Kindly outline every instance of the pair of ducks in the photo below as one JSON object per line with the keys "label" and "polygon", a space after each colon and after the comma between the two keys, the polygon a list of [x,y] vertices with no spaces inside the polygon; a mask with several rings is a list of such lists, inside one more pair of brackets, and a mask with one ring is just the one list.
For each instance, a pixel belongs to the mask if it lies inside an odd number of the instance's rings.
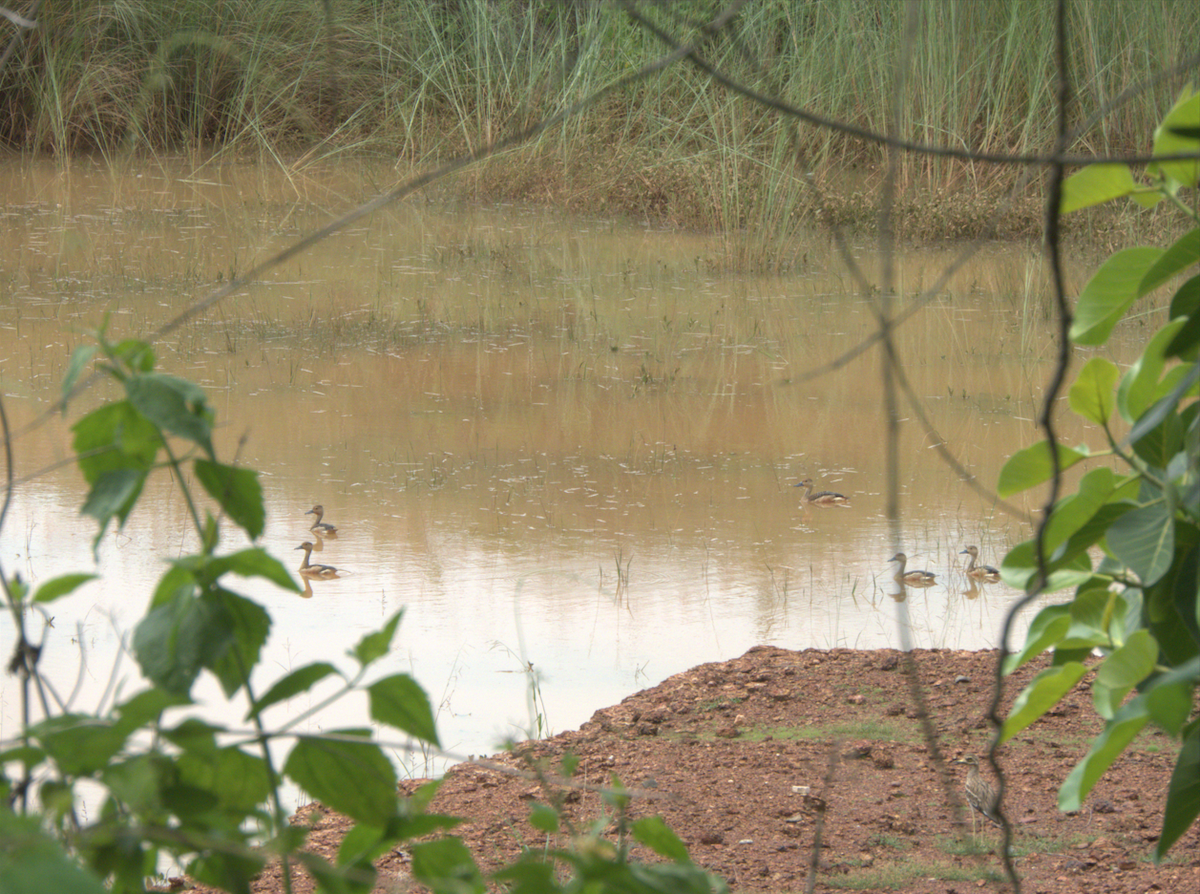
{"label": "pair of ducks", "polygon": [[[315,545],[309,541],[305,541],[295,549],[301,549],[305,551],[304,559],[299,568],[299,573],[307,578],[326,579],[333,579],[339,577],[339,570],[334,566],[310,563],[310,557]],[[304,514],[316,514],[316,519],[310,529],[319,541],[324,537],[332,539],[337,537],[337,528],[333,525],[323,522],[324,509],[322,505],[318,504]]]}
{"label": "pair of ducks", "polygon": [[[895,575],[895,579],[904,583],[917,586],[932,586],[936,581],[936,574],[925,570],[916,570],[906,571],[907,556],[903,552],[899,552],[888,561],[898,563],[898,569]],[[968,576],[976,580],[987,582],[999,582],[1001,573],[994,567],[984,564],[978,564],[978,548],[972,545],[965,548],[960,554],[970,555],[970,561],[965,571]]]}

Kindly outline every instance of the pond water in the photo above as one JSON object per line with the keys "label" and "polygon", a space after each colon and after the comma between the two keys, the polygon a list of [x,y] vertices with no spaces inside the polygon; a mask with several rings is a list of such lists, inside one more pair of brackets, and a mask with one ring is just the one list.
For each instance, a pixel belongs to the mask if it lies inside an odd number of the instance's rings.
{"label": "pond water", "polygon": [[[1033,423],[1053,354],[1042,263],[1034,248],[995,245],[969,259],[897,332],[898,347],[932,436],[905,404],[900,443],[901,539],[895,543],[886,515],[886,430],[878,349],[870,349],[831,373],[807,377],[871,336],[876,297],[864,297],[826,235],[814,235],[787,276],[725,275],[720,240],[514,207],[468,207],[419,196],[324,242],[158,343],[159,368],[201,382],[218,414],[220,454],[261,471],[269,515],[262,546],[295,568],[318,502],[339,530],[312,558],[345,570],[338,580],[313,582],[307,599],[239,579],[230,586],[265,603],[275,622],[258,685],[314,660],[339,660],[359,638],[405,607],[395,649],[380,670],[412,672],[437,705],[442,740],[457,755],[488,752],[509,737],[571,728],[629,693],[699,663],[730,658],[761,642],[788,647],[992,647],[1013,592],[1001,584],[969,585],[961,550],[972,543],[992,565],[1031,529],[961,482],[934,448],[938,438],[988,488],[1008,454],[1039,439]],[[127,170],[86,163],[64,168],[11,162],[0,169],[0,384],[12,428],[17,486],[0,538],[3,569],[34,582],[93,566],[94,523],[78,514],[85,488],[70,458],[70,423],[113,392],[97,385],[59,417],[33,426],[57,397],[70,352],[104,324],[111,337],[149,334],[194,300],[388,184],[386,167],[286,170],[234,164],[193,169],[182,163]],[[44,660],[61,695],[91,709],[118,679],[126,694],[138,685],[135,664],[120,653],[166,561],[197,547],[179,489],[165,473],[152,483],[126,528],[103,539],[96,581],[52,605]],[[956,251],[911,251],[896,260],[898,306],[935,282]],[[894,593],[886,560],[899,549],[940,576],[935,587]],[[851,497],[851,508],[806,507],[793,484],[806,477]],[[361,720],[361,701],[317,714],[308,728],[332,728]],[[4,677],[0,737],[18,731],[18,686]],[[418,773],[439,772],[448,757],[399,755]],[[877,283],[880,261],[863,245],[855,259]],[[1066,440],[1099,442],[1063,415]],[[0,649],[12,651],[12,620],[0,619]],[[308,708],[308,698],[283,706],[280,718]],[[229,531],[224,548],[244,545]]]}

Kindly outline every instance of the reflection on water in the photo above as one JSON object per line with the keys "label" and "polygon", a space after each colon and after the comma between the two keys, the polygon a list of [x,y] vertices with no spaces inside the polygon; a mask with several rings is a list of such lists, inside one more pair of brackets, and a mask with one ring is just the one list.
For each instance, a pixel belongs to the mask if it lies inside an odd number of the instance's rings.
{"label": "reflection on water", "polygon": [[[733,656],[760,642],[795,648],[900,646],[904,634],[916,647],[991,647],[1012,591],[968,576],[961,552],[968,543],[997,558],[1030,530],[959,482],[933,449],[943,443],[984,485],[994,483],[1004,457],[1037,438],[1033,423],[1053,337],[1039,313],[1036,254],[1006,246],[970,263],[898,331],[898,348],[932,431],[906,419],[901,432],[903,543],[912,563],[937,574],[929,588],[898,585],[888,558],[896,550],[886,517],[879,361],[873,350],[822,378],[803,374],[839,358],[874,331],[871,305],[849,289],[845,265],[815,238],[807,271],[787,277],[709,275],[714,248],[707,240],[515,209],[448,210],[413,202],[321,245],[158,345],[160,367],[203,383],[220,421],[219,451],[261,472],[269,520],[262,543],[287,564],[299,541],[350,577],[327,581],[300,574],[305,601],[254,580],[227,584],[265,603],[275,619],[260,685],[313,660],[336,660],[403,606],[406,613],[386,672],[409,671],[430,691],[447,745],[476,754],[537,727],[527,702],[531,661],[550,728],[570,728],[632,691],[692,665]],[[0,370],[9,417],[19,431],[55,400],[70,351],[107,317],[110,337],[146,333],[212,286],[324,221],[358,190],[353,170],[284,177],[248,166],[220,167],[195,176],[163,170],[126,174],[88,166],[62,171],[13,167],[0,171],[8,201],[0,244]],[[165,477],[152,482],[126,528],[100,545],[100,579],[56,604],[50,640],[67,688],[83,660],[86,679],[103,681],[168,560],[197,548],[180,491]],[[92,566],[92,525],[78,514],[84,487],[74,471],[55,469],[21,486],[0,538],[5,569],[36,581]],[[58,420],[26,432],[15,445],[20,477],[70,456],[68,425]],[[910,295],[934,280],[948,256],[924,251],[902,258],[897,282]],[[110,393],[101,385],[72,406],[68,422]],[[851,503],[833,512],[813,493],[809,481]],[[13,733],[15,700],[5,688],[1,734]],[[312,722],[323,729],[343,721],[328,711]],[[1068,441],[1089,437],[1062,421]],[[338,530],[317,529],[326,513]],[[242,546],[232,531],[222,549]]]}

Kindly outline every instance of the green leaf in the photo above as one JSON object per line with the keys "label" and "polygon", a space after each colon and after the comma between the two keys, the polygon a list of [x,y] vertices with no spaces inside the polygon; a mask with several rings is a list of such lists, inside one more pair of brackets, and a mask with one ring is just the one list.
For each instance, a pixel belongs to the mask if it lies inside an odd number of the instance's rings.
{"label": "green leaf", "polygon": [[163,711],[169,708],[191,704],[190,699],[172,694],[157,688],[151,688],[138,693],[116,706],[115,712],[120,719],[116,725],[124,734],[128,735],[144,727],[156,725]]}
{"label": "green leaf", "polygon": [[364,636],[354,648],[353,655],[357,658],[364,668],[385,655],[389,651],[392,639],[404,611],[400,609],[380,630]]}
{"label": "green leaf", "polygon": [[1184,738],[1169,785],[1161,834],[1155,849],[1155,861],[1161,861],[1169,850],[1200,816],[1200,724],[1195,724]]}
{"label": "green leaf", "polygon": [[218,590],[209,597],[220,601],[233,638],[224,650],[218,650],[208,657],[204,665],[217,676],[227,697],[232,697],[247,681],[258,662],[261,650],[267,639],[271,624],[270,616],[260,605],[236,594],[223,590]]}
{"label": "green leaf", "polygon": [[69,594],[81,585],[97,578],[97,575],[88,573],[75,573],[57,577],[43,583],[38,589],[34,597],[34,602],[49,602]]}
{"label": "green leaf", "polygon": [[1160,446],[1156,452],[1161,455],[1165,453],[1167,448],[1163,445],[1182,437],[1182,419],[1177,410],[1184,396],[1196,383],[1200,377],[1200,365],[1190,364],[1186,374],[1174,387],[1172,391],[1157,401],[1135,424],[1126,437],[1125,442],[1140,446],[1142,450],[1149,452],[1149,444],[1144,444],[1154,431],[1162,427],[1163,433],[1156,440]]}
{"label": "green leaf", "polygon": [[198,457],[194,464],[196,476],[208,494],[216,500],[226,514],[254,540],[261,536],[265,525],[265,511],[261,486],[257,471],[222,464]]}
{"label": "green leaf", "polygon": [[[1016,452],[1006,463],[1000,474],[997,491],[1001,497],[1007,497],[1049,480],[1054,472],[1051,453],[1048,442],[1042,441]],[[1067,469],[1089,456],[1087,447],[1071,448],[1059,443],[1056,450],[1061,472]]]}
{"label": "green leaf", "polygon": [[677,862],[690,862],[690,856],[686,847],[676,834],[671,830],[660,816],[650,816],[634,822],[632,831],[635,839],[661,856]]}
{"label": "green leaf", "polygon": [[1174,533],[1174,515],[1166,501],[1161,499],[1148,505],[1126,513],[1114,521],[1109,530],[1107,540],[1109,547],[1117,558],[1136,573],[1144,586],[1152,586],[1171,568],[1175,548]]}
{"label": "green leaf", "polygon": [[1138,289],[1140,294],[1145,295],[1162,285],[1178,274],[1200,261],[1200,228],[1196,228],[1182,235],[1146,273]]}
{"label": "green leaf", "polygon": [[1127,195],[1138,188],[1127,165],[1115,164],[1092,164],[1065,179],[1063,185],[1060,214],[1065,215],[1077,210],[1096,205]]}
{"label": "green leaf", "polygon": [[530,811],[529,822],[535,829],[550,834],[559,832],[559,815],[558,811],[544,804],[534,804]]}
{"label": "green leaf", "polygon": [[308,690],[319,681],[330,675],[339,673],[333,665],[325,662],[317,662],[295,670],[276,682],[267,693],[254,702],[246,716],[247,721],[256,717],[268,707]]}
{"label": "green leaf", "polygon": [[[1155,132],[1153,154],[1157,156],[1189,153],[1195,155],[1200,152],[1200,142],[1190,136],[1189,128],[1194,128],[1200,117],[1200,94],[1193,94],[1180,100],[1171,110]],[[1158,161],[1153,166],[1181,184],[1191,187],[1196,186],[1200,172],[1200,160]]]}
{"label": "green leaf", "polygon": [[197,576],[202,585],[209,585],[228,572],[247,578],[263,578],[288,591],[300,592],[287,569],[275,558],[261,548],[250,548],[232,554],[205,559],[202,563],[194,565]]}
{"label": "green leaf", "polygon": [[1185,359],[1194,362],[1197,358],[1197,347],[1200,343],[1200,274],[1184,282],[1173,297],[1170,310],[1171,318],[1186,317],[1186,320],[1167,347],[1165,352],[1167,357]]}
{"label": "green leaf", "polygon": [[1078,662],[1069,662],[1063,665],[1047,668],[1034,677],[1018,696],[1000,731],[999,744],[1004,743],[1039,719],[1073,689],[1087,671],[1087,667]]}
{"label": "green leaf", "polygon": [[1140,417],[1157,401],[1163,396],[1160,380],[1167,361],[1167,348],[1185,323],[1181,318],[1167,323],[1153,335],[1139,357],[1123,377],[1117,392],[1117,405],[1125,421],[1131,424]]}
{"label": "green leaf", "polygon": [[1141,295],[1138,290],[1147,273],[1164,254],[1163,249],[1155,247],[1134,247],[1117,252],[1101,266],[1085,286],[1077,299],[1075,318],[1070,331],[1070,340],[1081,345],[1100,345],[1106,341],[1115,325],[1128,309]]}
{"label": "green leaf", "polygon": [[211,458],[214,454],[211,441],[212,423],[212,412],[207,406],[203,389],[188,380],[164,374],[151,374],[138,375],[127,382],[126,391],[130,402],[140,413],[160,430],[182,437],[195,443]]}
{"label": "green leaf", "polygon": [[7,809],[0,809],[0,890],[7,894],[108,894],[106,886],[79,866],[74,857],[68,856],[59,843],[41,829],[39,818],[32,816],[20,816]]}
{"label": "green leaf", "polygon": [[271,795],[271,772],[263,758],[246,752],[237,747],[229,746],[210,752],[203,750],[185,750],[176,760],[182,782],[211,794],[216,800],[217,806],[237,823],[257,810]]}
{"label": "green leaf", "polygon": [[455,894],[483,894],[486,888],[485,881],[469,850],[458,837],[449,836],[430,842],[417,844],[411,847],[413,877],[439,894],[453,892]]}
{"label": "green leaf", "polygon": [[93,345],[81,345],[72,351],[68,366],[62,385],[62,398],[65,404],[82,373],[96,353],[97,347]]}
{"label": "green leaf", "polygon": [[127,739],[126,731],[111,722],[79,714],[62,714],[46,720],[30,728],[30,734],[42,747],[47,755],[56,762],[62,773],[68,776],[87,776],[97,772],[121,749]]}
{"label": "green leaf", "polygon": [[1006,656],[1003,666],[1003,674],[1008,675],[1048,649],[1057,645],[1066,634],[1071,622],[1069,605],[1061,604],[1048,606],[1039,611],[1032,622],[1026,635],[1026,644],[1020,652]]}
{"label": "green leaf", "polygon": [[1113,413],[1115,401],[1114,391],[1119,375],[1119,371],[1115,364],[1105,358],[1093,357],[1088,361],[1080,372],[1069,392],[1069,405],[1073,411],[1095,423],[1106,426]]}
{"label": "green leaf", "polygon": [[186,695],[203,667],[207,666],[219,656],[223,656],[234,638],[233,621],[223,603],[210,597],[185,596],[165,602],[150,610],[137,625],[133,639],[133,651],[146,678],[174,695]]}
{"label": "green leaf", "polygon": [[1060,788],[1058,800],[1059,809],[1065,812],[1076,811],[1100,777],[1148,722],[1150,718],[1145,702],[1139,697],[1122,707],[1115,717],[1107,723],[1104,730],[1093,740],[1088,753],[1082,761],[1074,767]]}
{"label": "green leaf", "polygon": [[397,674],[377,681],[367,688],[370,701],[370,711],[372,718],[409,734],[423,741],[439,745],[432,707],[424,690],[408,674]]}
{"label": "green leaf", "polygon": [[362,730],[343,730],[334,734],[358,741],[348,741],[344,738],[305,737],[298,740],[284,766],[284,772],[314,798],[359,822],[382,827],[397,813],[397,782],[394,769],[378,745],[369,740],[369,732]]}
{"label": "green leaf", "polygon": [[1093,684],[1093,700],[1096,713],[1107,720],[1111,720],[1127,695],[1153,671],[1159,648],[1153,636],[1144,628],[1133,632],[1123,644],[1109,655],[1100,666]]}
{"label": "green leaf", "polygon": [[[1066,588],[1079,586],[1090,580],[1093,574],[1090,558],[1085,550],[1079,550],[1062,559],[1047,562],[1047,579],[1043,588],[1043,592],[1052,592]],[[1015,589],[1026,590],[1032,585],[1038,571],[1035,544],[1033,540],[1020,543],[1008,553],[1001,564],[1001,575],[1004,582]]]}

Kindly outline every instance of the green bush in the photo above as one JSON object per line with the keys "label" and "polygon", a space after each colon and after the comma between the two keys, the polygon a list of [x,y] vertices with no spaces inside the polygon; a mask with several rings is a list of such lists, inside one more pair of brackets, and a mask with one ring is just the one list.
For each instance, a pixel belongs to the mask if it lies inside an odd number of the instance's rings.
{"label": "green bush", "polygon": [[[1101,452],[1044,441],[1015,454],[1002,469],[999,492],[1004,497],[1045,482],[1054,474],[1089,459],[1109,458],[1083,475],[1075,492],[1055,502],[1039,538],[1017,545],[1007,556],[1001,569],[1007,583],[1032,593],[1074,587],[1074,600],[1042,609],[1032,623],[1023,650],[1008,657],[1003,670],[1008,673],[1049,648],[1054,662],[1023,690],[999,733],[999,745],[1041,717],[1082,679],[1095,649],[1102,654],[1092,686],[1094,708],[1107,725],[1059,789],[1059,807],[1076,811],[1097,780],[1146,724],[1153,722],[1183,741],[1170,785],[1156,857],[1160,859],[1200,815],[1200,717],[1194,716],[1193,700],[1200,673],[1200,402],[1200,273],[1200,219],[1194,203],[1200,165],[1200,96],[1187,90],[1155,133],[1154,156],[1189,155],[1193,157],[1150,164],[1144,185],[1125,164],[1089,166],[1065,181],[1061,214],[1126,196],[1146,206],[1169,201],[1192,221],[1192,229],[1168,247],[1138,247],[1121,250],[1102,265],[1079,295],[1070,336],[1075,345],[1101,346],[1138,299],[1184,275],[1172,298],[1168,321],[1150,337],[1139,359],[1124,374],[1109,360],[1095,355],[1082,367],[1068,394],[1071,410],[1102,429],[1109,448]],[[1100,549],[1104,556],[1095,568],[1089,551]],[[1191,207],[1181,196],[1192,189]]]}

